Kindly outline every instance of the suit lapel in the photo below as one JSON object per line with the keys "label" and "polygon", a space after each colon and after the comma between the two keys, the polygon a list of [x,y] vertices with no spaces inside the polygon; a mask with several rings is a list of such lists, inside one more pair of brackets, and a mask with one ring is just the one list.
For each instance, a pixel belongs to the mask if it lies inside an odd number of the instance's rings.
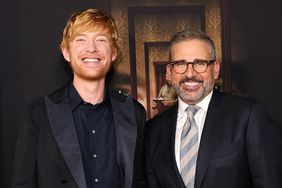
{"label": "suit lapel", "polygon": [[116,135],[116,140],[117,156],[118,162],[124,173],[124,178],[120,178],[125,180],[124,184],[124,188],[130,188],[132,184],[133,174],[133,165],[135,152],[135,148],[137,136],[137,122],[135,113],[135,109],[133,107],[133,101],[132,97],[115,96],[111,95],[111,103],[113,111],[114,123]]}
{"label": "suit lapel", "polygon": [[209,105],[207,116],[205,121],[204,128],[202,133],[200,145],[199,149],[197,162],[196,173],[195,188],[200,188],[207,169],[210,161],[216,148],[218,142],[220,138],[221,133],[220,132],[222,131],[220,119],[220,111],[223,107],[223,103],[222,98],[218,92],[214,91],[213,96]]}
{"label": "suit lapel", "polygon": [[79,143],[72,114],[70,107],[69,101],[67,97],[67,90],[66,88],[62,91],[64,96],[60,96],[61,98],[54,102],[51,98],[45,96],[45,102],[50,123],[55,139],[68,167],[70,170],[79,188],[87,188],[86,183],[82,160]]}
{"label": "suit lapel", "polygon": [[176,187],[182,187],[184,188],[185,186],[182,179],[181,175],[179,172],[176,161],[175,154],[175,135],[176,131],[177,121],[178,105],[176,105],[172,107],[172,114],[167,116],[167,117],[171,117],[168,122],[170,126],[168,127],[171,129],[167,130],[162,130],[166,132],[167,132],[168,136],[170,136],[171,149],[170,153],[172,154],[172,159],[174,160],[171,160],[173,167],[171,174],[175,177],[172,179],[175,179]]}
{"label": "suit lapel", "polygon": [[175,155],[175,136],[177,120],[178,106],[178,104],[177,104],[160,114],[159,119],[156,126],[160,129],[160,132],[154,132],[155,134],[155,138],[156,140],[160,140],[156,146],[157,147],[155,150],[156,161],[153,162],[156,164],[154,164],[160,173],[164,175],[167,179],[172,180],[170,185],[165,185],[168,186],[180,188],[185,188],[185,186],[183,182],[177,166]]}

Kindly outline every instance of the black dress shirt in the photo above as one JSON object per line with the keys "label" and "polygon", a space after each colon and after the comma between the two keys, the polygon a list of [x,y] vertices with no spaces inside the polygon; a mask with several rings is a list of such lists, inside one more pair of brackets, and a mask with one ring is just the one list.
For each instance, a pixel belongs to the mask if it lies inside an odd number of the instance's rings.
{"label": "black dress shirt", "polygon": [[84,102],[72,84],[69,84],[69,95],[71,103],[71,107],[77,132],[79,140],[84,168],[87,184],[89,188],[120,188],[121,183],[120,176],[120,169],[117,161],[115,132],[114,125],[112,110],[109,95],[105,92],[104,100],[100,103],[93,105],[89,103]]}

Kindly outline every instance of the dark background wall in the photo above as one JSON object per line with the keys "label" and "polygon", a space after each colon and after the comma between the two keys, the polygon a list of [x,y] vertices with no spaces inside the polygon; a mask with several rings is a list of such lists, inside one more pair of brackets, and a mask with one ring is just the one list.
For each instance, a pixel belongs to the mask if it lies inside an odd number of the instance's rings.
{"label": "dark background wall", "polygon": [[84,1],[70,0],[50,0],[46,1],[40,0],[0,0],[0,7],[0,80],[0,161],[0,187],[3,188],[9,187],[12,159],[13,161],[14,149],[18,127],[21,125],[23,113],[27,104],[32,100],[42,95],[44,95],[59,87],[68,80],[70,76],[60,55],[59,45],[63,28],[67,19],[71,12],[87,8],[94,7],[104,9],[106,1],[82,0]]}
{"label": "dark background wall", "polygon": [[[67,81],[70,77],[60,54],[58,46],[65,22],[71,11],[92,7],[100,8],[106,10],[109,6],[108,1],[94,1],[86,0],[82,1],[68,0],[50,0],[46,1],[36,0],[0,0],[0,23],[1,27],[0,34],[0,140],[0,187],[9,187],[11,168],[14,152],[14,147],[18,128],[21,124],[23,113],[26,106],[30,101],[40,96],[47,94]],[[282,21],[281,4],[280,0],[270,0],[266,1],[260,0],[230,0],[230,28],[232,61],[231,68],[233,92],[243,95],[252,96],[258,98],[266,104],[274,118],[275,121],[281,124],[282,120],[280,107],[281,105],[282,88],[281,84],[282,76],[281,72],[282,68],[281,58],[282,59],[281,47]]]}
{"label": "dark background wall", "polygon": [[267,1],[263,0],[230,0],[230,17],[231,51],[232,62],[231,67],[231,72],[233,91],[236,93],[257,98],[266,104],[275,121],[282,127],[282,112],[281,108],[282,104],[281,98],[282,94],[282,10],[282,0],[271,0]]}

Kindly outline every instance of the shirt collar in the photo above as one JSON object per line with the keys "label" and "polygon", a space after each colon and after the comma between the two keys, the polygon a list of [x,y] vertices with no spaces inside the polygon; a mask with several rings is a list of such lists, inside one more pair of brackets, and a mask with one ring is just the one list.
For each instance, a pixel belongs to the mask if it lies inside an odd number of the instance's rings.
{"label": "shirt collar", "polygon": [[[80,104],[84,103],[83,99],[82,99],[77,91],[74,86],[73,83],[70,83],[68,87],[69,89],[69,94],[71,109],[73,112]],[[111,107],[110,96],[108,90],[109,89],[105,89],[104,96],[104,98],[102,102],[96,105],[98,105],[104,103],[109,107]]]}
{"label": "shirt collar", "polygon": [[[213,93],[213,89],[203,100],[196,104],[198,106],[205,111],[209,110],[208,109],[209,104]],[[186,113],[185,111],[186,109],[189,105],[182,100],[178,97],[179,104],[179,108],[178,113],[182,114],[181,115],[181,116]]]}
{"label": "shirt collar", "polygon": [[78,106],[82,103],[83,103],[83,101],[79,94],[75,88],[73,84],[74,83],[70,83],[68,87],[69,89],[69,96],[70,100],[71,110],[74,111],[77,107]]}

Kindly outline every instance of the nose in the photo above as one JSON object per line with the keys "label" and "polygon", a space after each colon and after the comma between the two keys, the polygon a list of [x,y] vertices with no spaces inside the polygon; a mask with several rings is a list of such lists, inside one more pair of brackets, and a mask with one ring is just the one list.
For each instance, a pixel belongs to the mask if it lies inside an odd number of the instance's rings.
{"label": "nose", "polygon": [[97,51],[97,47],[95,41],[88,41],[87,46],[87,50],[86,48],[87,52],[88,52],[92,53]]}
{"label": "nose", "polygon": [[187,67],[186,71],[183,73],[189,78],[195,77],[197,73],[194,69],[192,65],[193,64],[188,64]]}

